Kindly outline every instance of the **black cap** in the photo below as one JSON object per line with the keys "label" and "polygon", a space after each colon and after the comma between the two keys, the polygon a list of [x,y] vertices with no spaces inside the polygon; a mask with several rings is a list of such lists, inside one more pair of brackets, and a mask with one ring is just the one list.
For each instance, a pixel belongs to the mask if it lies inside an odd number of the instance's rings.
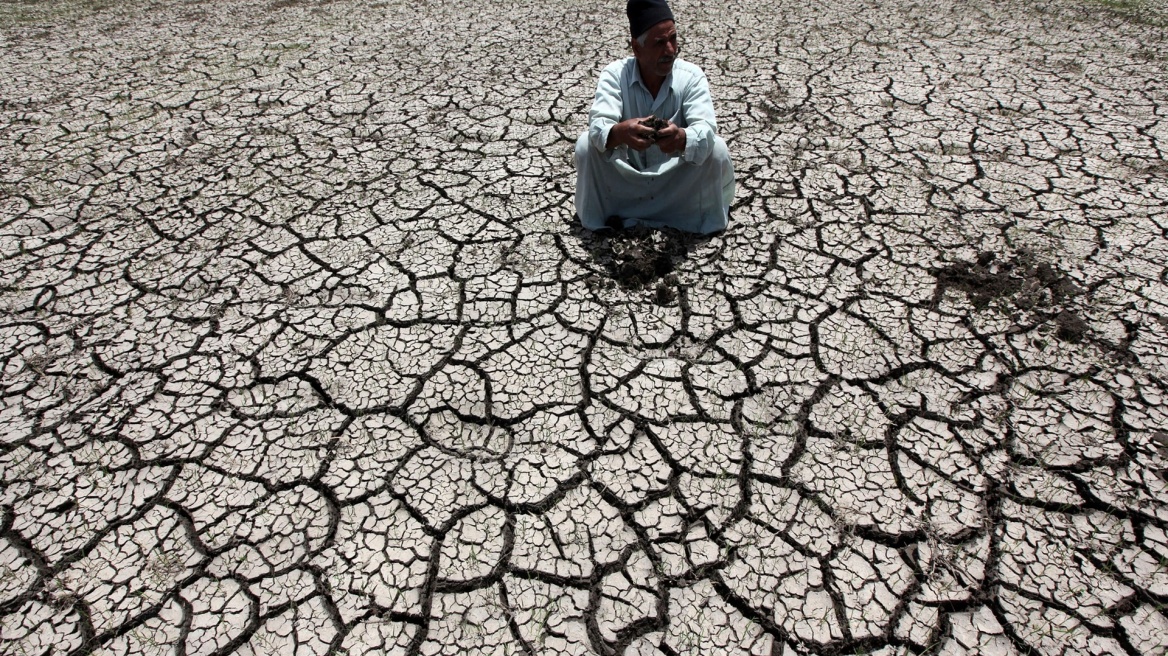
{"label": "black cap", "polygon": [[627,13],[630,24],[630,30],[633,38],[637,38],[649,29],[659,23],[668,20],[675,20],[666,0],[628,0],[627,7]]}

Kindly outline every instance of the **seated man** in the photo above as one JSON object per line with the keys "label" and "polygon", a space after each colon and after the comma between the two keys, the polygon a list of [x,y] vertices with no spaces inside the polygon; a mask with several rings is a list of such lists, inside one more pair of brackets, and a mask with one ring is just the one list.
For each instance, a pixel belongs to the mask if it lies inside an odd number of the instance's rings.
{"label": "seated man", "polygon": [[602,71],[590,113],[588,130],[577,141],[575,159],[577,169],[576,210],[584,227],[593,230],[647,225],[653,227],[667,226],[695,233],[710,233],[725,229],[734,190],[734,170],[725,142],[717,135],[714,108],[706,77],[699,67],[677,58],[679,48],[673,15],[664,0],[628,0],[633,56],[610,64]]}

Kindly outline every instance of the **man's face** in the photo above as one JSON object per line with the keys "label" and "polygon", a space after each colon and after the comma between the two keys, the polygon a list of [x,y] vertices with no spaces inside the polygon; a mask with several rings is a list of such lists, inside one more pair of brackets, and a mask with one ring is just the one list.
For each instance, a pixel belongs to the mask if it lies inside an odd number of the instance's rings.
{"label": "man's face", "polygon": [[641,46],[635,38],[633,42],[633,49],[635,57],[641,70],[651,72],[660,77],[665,77],[671,72],[675,59],[679,52],[679,43],[674,21],[668,20],[655,25],[646,32],[645,39],[645,45]]}

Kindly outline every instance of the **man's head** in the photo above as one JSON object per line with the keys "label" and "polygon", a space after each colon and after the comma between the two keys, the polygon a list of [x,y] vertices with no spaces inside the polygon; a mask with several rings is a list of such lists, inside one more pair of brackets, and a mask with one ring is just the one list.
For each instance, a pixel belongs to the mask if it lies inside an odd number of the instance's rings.
{"label": "man's head", "polygon": [[632,37],[631,45],[634,55],[643,74],[649,74],[659,77],[664,77],[670,73],[679,48],[673,16],[665,0],[628,0],[627,9]]}

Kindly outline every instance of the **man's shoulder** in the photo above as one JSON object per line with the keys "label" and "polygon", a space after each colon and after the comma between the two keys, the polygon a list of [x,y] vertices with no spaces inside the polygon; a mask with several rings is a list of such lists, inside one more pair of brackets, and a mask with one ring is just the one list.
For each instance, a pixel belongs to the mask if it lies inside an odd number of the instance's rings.
{"label": "man's shoulder", "polygon": [[679,58],[675,60],[673,67],[675,72],[679,77],[684,76],[697,78],[698,77],[704,77],[704,71],[697,65],[685,60]]}
{"label": "man's shoulder", "polygon": [[632,57],[627,57],[612,62],[603,68],[603,73],[614,75],[619,78],[623,75],[630,73],[635,65],[635,59]]}

